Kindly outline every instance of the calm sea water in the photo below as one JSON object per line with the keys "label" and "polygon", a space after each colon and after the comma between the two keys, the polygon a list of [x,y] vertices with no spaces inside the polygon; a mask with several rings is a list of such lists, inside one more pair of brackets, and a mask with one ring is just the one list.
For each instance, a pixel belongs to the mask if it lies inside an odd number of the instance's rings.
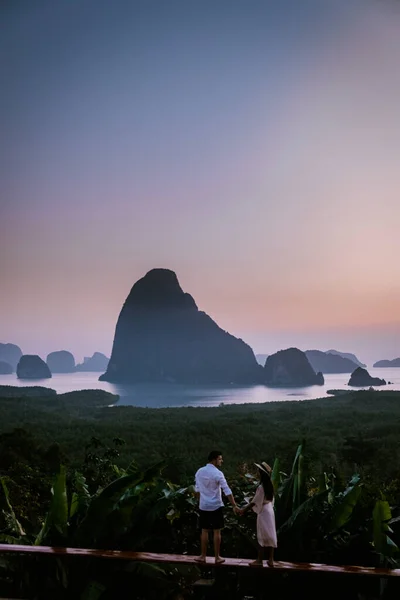
{"label": "calm sea water", "polygon": [[[18,380],[15,374],[9,375],[0,375],[0,385],[29,386],[38,385],[53,388],[59,393],[87,389],[102,389],[120,396],[118,405],[130,405],[155,408],[190,406],[202,406],[209,407],[218,406],[222,403],[227,404],[234,404],[257,403],[293,400],[309,400],[327,396],[327,389],[356,389],[346,387],[350,374],[339,374],[325,375],[325,385],[300,388],[268,388],[264,386],[228,387],[223,388],[211,387],[193,387],[178,385],[139,384],[141,385],[114,384],[98,381],[99,373],[82,373],[56,374],[51,379],[39,380]],[[394,385],[388,385],[376,389],[396,390],[400,391],[400,368],[386,369],[379,369],[369,368],[371,376],[383,378],[387,381],[391,381]]]}

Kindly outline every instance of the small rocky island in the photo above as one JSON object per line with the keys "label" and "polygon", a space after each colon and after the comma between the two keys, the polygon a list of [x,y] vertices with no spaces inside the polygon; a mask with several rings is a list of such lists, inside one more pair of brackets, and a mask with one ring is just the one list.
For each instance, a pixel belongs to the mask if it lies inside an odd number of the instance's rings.
{"label": "small rocky island", "polygon": [[114,382],[164,382],[194,384],[250,384],[263,383],[264,370],[257,362],[252,349],[246,343],[223,330],[204,312],[199,310],[192,296],[183,291],[174,272],[167,269],[153,269],[134,284],[122,308],[117,322],[111,357],[105,374],[99,380]]}
{"label": "small rocky island", "polygon": [[305,353],[296,348],[290,348],[288,349],[279,351],[272,355],[268,356],[265,366],[265,383],[270,386],[291,387],[305,387],[313,385],[324,385],[324,378],[321,372],[315,373]]}
{"label": "small rocky island", "polygon": [[51,352],[46,359],[46,363],[50,369],[51,373],[71,373],[75,371],[75,360],[73,354],[65,350]]}
{"label": "small rocky island", "polygon": [[46,363],[37,355],[23,355],[20,359],[17,368],[17,377],[20,379],[43,379],[52,377],[50,370]]}
{"label": "small rocky island", "polygon": [[354,387],[379,386],[386,385],[386,381],[383,379],[371,376],[365,368],[358,367],[351,375],[348,385]]}

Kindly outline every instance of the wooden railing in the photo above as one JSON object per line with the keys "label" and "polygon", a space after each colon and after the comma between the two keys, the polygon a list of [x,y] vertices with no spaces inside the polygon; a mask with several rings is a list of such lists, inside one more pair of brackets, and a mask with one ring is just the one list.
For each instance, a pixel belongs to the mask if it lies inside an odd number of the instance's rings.
{"label": "wooden railing", "polygon": [[[203,566],[195,561],[195,556],[188,555],[166,554],[126,551],[73,548],[0,544],[0,554],[22,554],[64,556],[78,556],[124,560],[157,563],[176,563]],[[358,566],[341,566],[313,563],[296,563],[276,561],[273,569],[279,571],[302,572],[323,572],[340,575],[357,575],[379,577],[400,577],[400,569],[388,569]],[[250,560],[237,558],[226,558],[224,563],[217,565],[218,569],[228,567],[252,569],[249,565]],[[206,567],[216,566],[212,558],[207,558]],[[265,572],[271,569],[264,568]]]}

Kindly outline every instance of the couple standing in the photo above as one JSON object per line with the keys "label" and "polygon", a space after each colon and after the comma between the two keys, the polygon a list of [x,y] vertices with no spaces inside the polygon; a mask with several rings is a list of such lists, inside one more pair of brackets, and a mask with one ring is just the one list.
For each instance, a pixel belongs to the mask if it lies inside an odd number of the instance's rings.
{"label": "couple standing", "polygon": [[274,509],[274,491],[270,476],[271,468],[266,463],[256,464],[260,477],[260,483],[252,500],[245,506],[241,508],[237,506],[231,490],[220,468],[223,462],[222,453],[218,451],[211,451],[208,457],[208,463],[197,471],[195,477],[195,488],[196,494],[199,499],[201,538],[201,553],[196,562],[205,563],[210,530],[213,532],[215,563],[220,564],[226,560],[220,556],[221,530],[224,526],[223,507],[221,492],[222,490],[231,504],[236,515],[241,515],[251,508],[257,515],[257,528],[258,558],[249,565],[254,566],[263,566],[264,548],[268,548],[268,566],[273,566],[273,554],[277,544]]}

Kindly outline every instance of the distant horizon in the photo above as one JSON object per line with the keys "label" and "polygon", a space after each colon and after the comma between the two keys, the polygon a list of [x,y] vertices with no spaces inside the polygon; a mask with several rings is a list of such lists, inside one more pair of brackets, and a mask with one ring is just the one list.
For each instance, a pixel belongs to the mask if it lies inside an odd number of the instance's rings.
{"label": "distant horizon", "polygon": [[[252,349],[255,355],[270,355],[282,350],[292,347],[296,347],[304,352],[310,350],[318,350],[324,352],[331,350],[335,350],[342,353],[351,353],[355,355],[360,362],[365,363],[368,367],[372,367],[374,363],[380,360],[393,360],[400,357],[400,353],[396,354],[386,355],[381,354],[371,351],[363,352],[359,352],[353,347],[342,348],[343,344],[335,346],[324,347],[320,345],[294,344],[287,344],[283,343],[275,345],[271,344],[267,344],[260,350],[254,348],[248,341],[249,337],[245,337],[236,335],[229,331],[233,335],[238,338],[243,339]],[[0,343],[10,343],[19,346],[24,354],[38,354],[45,362],[47,356],[52,352],[65,350],[73,354],[76,364],[83,363],[85,357],[91,357],[95,352],[99,352],[110,358],[112,350],[112,342],[108,350],[105,346],[101,348],[93,346],[93,349],[89,349],[87,353],[79,350],[75,351],[72,347],[64,347],[60,344],[53,347],[45,343],[33,344],[29,344],[19,343],[11,339],[4,340],[0,338]],[[44,348],[44,350],[38,352],[37,348]],[[281,337],[286,340],[286,335]],[[288,340],[291,334],[287,334]],[[269,347],[269,351],[264,349]]]}
{"label": "distant horizon", "polygon": [[[239,331],[230,325],[231,318],[224,320],[224,312],[220,318],[200,305],[195,295],[181,283],[177,272],[178,279],[183,291],[192,295],[198,306],[199,310],[205,312],[224,330],[247,343],[252,349],[255,354],[272,354],[280,350],[292,347],[296,347],[303,351],[316,349],[325,352],[331,349],[355,354],[360,361],[370,366],[379,360],[387,359],[391,360],[400,356],[399,342],[400,338],[400,324],[381,326],[366,328],[359,327],[349,331],[344,328],[332,328],[328,330],[309,330],[299,329],[291,331],[279,331],[273,330],[269,332]],[[66,350],[72,353],[77,364],[83,362],[85,356],[92,356],[94,352],[100,352],[109,357],[111,356],[115,328],[120,311],[132,286],[137,281],[134,281],[115,312],[115,319],[113,323],[108,323],[108,330],[113,332],[107,344],[105,329],[101,335],[92,335],[93,342],[87,342],[90,332],[81,331],[77,337],[84,338],[84,343],[69,339],[69,343],[63,345],[61,338],[57,338],[57,330],[52,330],[52,340],[46,340],[44,336],[39,336],[35,339],[26,338],[26,333],[12,334],[13,324],[9,325],[8,340],[0,339],[0,343],[13,343],[19,346],[24,354],[38,354],[44,361],[50,352]],[[69,332],[74,331],[74,324],[69,322]]]}
{"label": "distant horizon", "polygon": [[182,286],[222,328],[247,342],[258,355],[292,346],[353,352],[365,363],[400,357],[400,170],[397,163],[400,144],[400,3],[365,0],[260,0],[148,1],[44,0],[28,3],[9,2],[2,9],[0,51],[7,59],[0,66],[0,152],[0,338],[18,344],[25,352],[43,355],[61,348],[72,351],[78,362],[96,350],[110,356],[117,317],[132,285],[149,270],[159,266],[174,269]]}

